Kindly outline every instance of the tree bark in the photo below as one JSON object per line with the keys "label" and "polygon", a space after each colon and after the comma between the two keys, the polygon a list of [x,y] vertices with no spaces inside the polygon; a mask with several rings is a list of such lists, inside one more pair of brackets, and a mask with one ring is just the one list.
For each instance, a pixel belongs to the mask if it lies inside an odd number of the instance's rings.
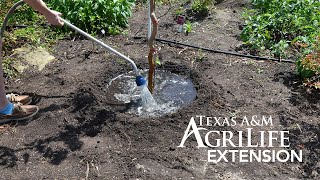
{"label": "tree bark", "polygon": [[156,64],[155,56],[156,50],[154,46],[154,44],[156,37],[158,29],[158,20],[155,15],[155,2],[154,0],[150,0],[150,15],[152,23],[152,30],[151,35],[148,41],[149,48],[148,61],[149,65],[148,80],[148,88],[149,90],[153,95],[154,91],[154,79]]}

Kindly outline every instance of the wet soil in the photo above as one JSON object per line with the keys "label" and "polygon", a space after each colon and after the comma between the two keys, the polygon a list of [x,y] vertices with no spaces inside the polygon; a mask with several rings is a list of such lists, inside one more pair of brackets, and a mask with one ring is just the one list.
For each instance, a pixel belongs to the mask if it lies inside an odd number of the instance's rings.
{"label": "wet soil", "polygon": [[[192,80],[197,92],[197,96],[194,102],[172,114],[159,117],[142,117],[126,113],[127,104],[109,100],[107,86],[111,79],[132,70],[127,63],[87,40],[66,40],[57,42],[54,54],[57,60],[48,64],[42,72],[30,69],[19,78],[10,80],[7,86],[8,92],[14,92],[34,95],[34,103],[41,109],[37,116],[26,122],[5,124],[0,127],[0,179],[178,179],[306,179],[318,179],[320,171],[319,117],[320,113],[319,92],[305,88],[296,74],[294,64],[253,60],[244,58],[206,52],[169,44],[157,43],[162,64],[159,68],[188,77]],[[290,130],[290,149],[302,149],[304,157],[303,163],[256,163],[223,162],[215,164],[207,162],[207,149],[196,147],[197,143],[194,138],[189,140],[184,149],[178,147],[191,118],[199,115],[218,117],[239,117],[256,115],[261,116],[273,116],[273,126],[254,127],[254,131],[263,130]],[[188,35],[177,33],[178,27],[174,20],[175,6],[160,6],[157,13],[160,20],[159,37],[215,49],[235,51],[241,42],[239,36],[242,23],[240,14],[247,1],[226,0],[217,6],[211,15],[198,23]],[[140,69],[147,69],[147,44],[145,40],[132,38],[136,36],[145,36],[146,8],[142,6],[137,6],[130,21],[130,27],[127,34],[103,38],[105,42],[134,60]],[[215,126],[215,130],[226,130],[235,132],[245,128],[240,126]]]}

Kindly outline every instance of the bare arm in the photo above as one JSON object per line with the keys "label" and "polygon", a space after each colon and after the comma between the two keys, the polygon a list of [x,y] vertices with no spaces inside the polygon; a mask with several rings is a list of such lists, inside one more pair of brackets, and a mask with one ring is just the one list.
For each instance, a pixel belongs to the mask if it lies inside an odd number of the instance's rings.
{"label": "bare arm", "polygon": [[61,15],[61,13],[51,10],[50,10],[42,0],[24,0],[24,2],[25,2],[29,5],[34,9],[46,17],[46,18],[50,24],[55,25],[62,26],[63,24],[63,23],[59,18]]}

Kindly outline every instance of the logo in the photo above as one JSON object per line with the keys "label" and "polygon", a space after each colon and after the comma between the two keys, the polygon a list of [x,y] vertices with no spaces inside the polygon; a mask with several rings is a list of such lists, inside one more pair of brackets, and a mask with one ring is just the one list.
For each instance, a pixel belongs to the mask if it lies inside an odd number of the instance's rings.
{"label": "logo", "polygon": [[[222,117],[217,117],[197,116],[191,118],[178,147],[182,148],[186,148],[185,144],[192,140],[192,136],[195,138],[198,148],[207,148],[208,150],[207,161],[212,163],[227,162],[296,162],[294,161],[302,162],[302,150],[294,151],[296,150],[290,150],[290,141],[289,137],[290,133],[289,131],[281,131],[267,130],[269,131],[258,130],[264,127],[273,127],[273,121],[272,116],[255,116],[249,117],[245,116],[239,119],[235,117],[230,118]],[[219,126],[242,127],[240,131],[222,131],[216,130]]]}

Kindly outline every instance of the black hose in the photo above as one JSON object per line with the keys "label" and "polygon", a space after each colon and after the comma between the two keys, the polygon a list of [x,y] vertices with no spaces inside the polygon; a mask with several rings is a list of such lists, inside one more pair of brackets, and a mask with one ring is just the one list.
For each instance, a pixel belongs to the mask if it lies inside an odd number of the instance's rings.
{"label": "black hose", "polygon": [[[292,63],[296,63],[296,61],[288,59],[279,59],[267,57],[256,56],[252,55],[243,54],[235,52],[212,49],[197,46],[183,43],[175,41],[168,40],[157,38],[156,37],[156,41],[162,42],[165,43],[174,44],[189,47],[197,49],[205,50],[206,51],[215,53],[219,53],[236,56],[250,58],[260,60],[267,60],[281,62]],[[143,37],[135,36],[134,39],[145,39],[145,37]]]}
{"label": "black hose", "polygon": [[2,39],[3,35],[7,25],[8,21],[10,17],[16,9],[18,7],[24,4],[24,1],[20,1],[16,3],[10,8],[10,9],[7,14],[3,22],[2,26],[0,30],[0,39]]}

